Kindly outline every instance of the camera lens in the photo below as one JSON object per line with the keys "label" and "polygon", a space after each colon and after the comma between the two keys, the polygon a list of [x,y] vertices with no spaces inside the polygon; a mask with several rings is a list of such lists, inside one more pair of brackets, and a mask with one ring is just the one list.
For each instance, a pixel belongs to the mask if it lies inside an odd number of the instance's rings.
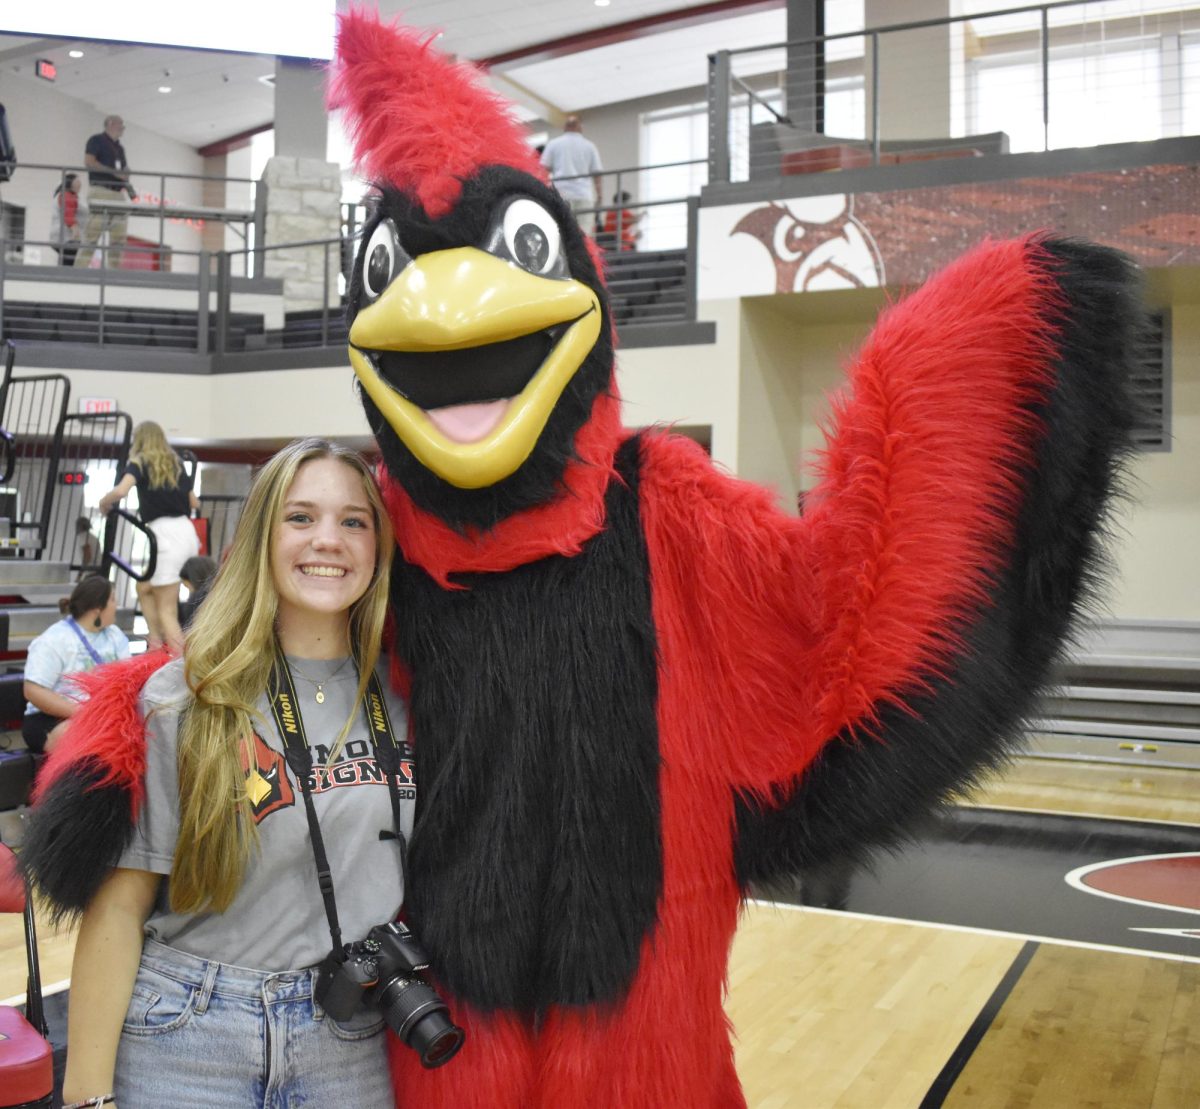
{"label": "camera lens", "polygon": [[430,1070],[446,1063],[457,1053],[465,1038],[463,1031],[451,1022],[447,1006],[429,986],[419,979],[407,979],[397,976],[378,990],[377,1003],[388,1025],[402,1042],[417,1052],[423,1066]]}

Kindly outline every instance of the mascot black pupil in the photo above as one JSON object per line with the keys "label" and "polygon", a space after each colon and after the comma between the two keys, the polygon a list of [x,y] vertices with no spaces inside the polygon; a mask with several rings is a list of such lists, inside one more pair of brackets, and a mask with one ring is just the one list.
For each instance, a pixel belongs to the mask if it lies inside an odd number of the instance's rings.
{"label": "mascot black pupil", "polygon": [[368,261],[367,274],[367,281],[368,287],[377,293],[382,291],[390,279],[391,273],[391,256],[385,245],[381,244],[374,248]]}
{"label": "mascot black pupil", "polygon": [[540,272],[547,264],[549,253],[549,241],[544,231],[535,224],[529,223],[521,226],[514,237],[514,244],[516,259],[522,266],[535,272]]}

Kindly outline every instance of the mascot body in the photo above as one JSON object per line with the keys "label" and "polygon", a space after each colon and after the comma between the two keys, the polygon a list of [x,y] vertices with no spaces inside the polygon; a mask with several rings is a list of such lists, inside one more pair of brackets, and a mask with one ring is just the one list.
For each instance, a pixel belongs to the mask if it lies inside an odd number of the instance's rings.
{"label": "mascot body", "polygon": [[[392,1051],[397,1106],[474,1109],[742,1106],[722,1004],[727,954],[746,887],[896,841],[913,821],[1001,754],[1014,737],[1097,569],[1097,532],[1131,424],[1126,382],[1137,340],[1136,282],[1118,254],[1047,237],[982,246],[884,314],[850,372],[849,390],[836,404],[820,481],[802,520],[782,515],[767,492],[719,473],[693,443],[661,432],[632,435],[620,427],[607,299],[595,254],[501,106],[414,36],[355,13],[343,18],[332,100],[346,111],[364,170],[382,190],[351,284],[350,356],[383,457],[383,488],[400,546],[393,573],[394,675],[409,697],[419,785],[407,910],[468,1043],[447,1067],[424,1073],[406,1047]],[[141,734],[127,706],[149,663],[133,664],[94,694],[49,765],[29,859],[40,884],[69,910],[88,898],[65,828],[98,821],[116,846],[96,847],[88,862],[102,874],[137,808]]]}

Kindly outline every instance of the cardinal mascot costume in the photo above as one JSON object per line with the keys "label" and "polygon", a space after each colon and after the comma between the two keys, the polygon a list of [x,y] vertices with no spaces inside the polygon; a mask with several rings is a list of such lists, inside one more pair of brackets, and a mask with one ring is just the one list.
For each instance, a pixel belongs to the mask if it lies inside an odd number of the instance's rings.
{"label": "cardinal mascot costume", "polygon": [[[694,1109],[743,1105],[723,1002],[728,950],[749,887],[894,843],[922,816],[1010,748],[1100,568],[1100,534],[1133,423],[1128,381],[1140,337],[1139,289],[1130,263],[1112,250],[1044,235],[982,245],[882,314],[834,404],[819,482],[801,519],[779,512],[772,494],[720,471],[694,442],[662,430],[628,431],[620,425],[612,318],[599,255],[547,180],[523,133],[470,67],[445,59],[417,34],[356,11],[342,17],[329,98],[351,129],[361,170],[380,190],[349,291],[349,357],[382,458],[380,476],[399,544],[393,574],[393,675],[409,702],[419,786],[406,912],[466,1043],[447,1066],[423,1072],[414,1052],[392,1041],[396,1105],[416,1109]],[[62,910],[79,911],[120,851],[138,814],[145,739],[132,704],[155,659],[132,663],[100,683],[45,769],[26,865]]]}

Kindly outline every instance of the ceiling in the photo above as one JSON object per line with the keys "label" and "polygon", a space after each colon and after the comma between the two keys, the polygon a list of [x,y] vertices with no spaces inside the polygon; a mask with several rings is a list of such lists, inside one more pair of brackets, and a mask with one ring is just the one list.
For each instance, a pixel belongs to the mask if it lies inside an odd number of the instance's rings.
{"label": "ceiling", "polygon": [[[33,72],[35,59],[48,58],[57,65],[56,90],[91,104],[99,114],[118,113],[128,122],[198,147],[268,125],[274,116],[274,88],[261,79],[273,76],[275,57],[10,35],[0,32],[0,73],[41,84]],[[542,116],[704,84],[706,54],[721,47],[779,41],[784,29],[783,0],[776,11],[730,17],[552,59],[509,62],[495,67],[500,91],[526,103],[525,117]],[[472,60],[488,57],[627,22],[703,6],[688,0],[614,0],[600,8],[591,0],[413,0],[381,0],[384,15],[402,14],[407,24],[443,31],[439,47]],[[84,57],[72,59],[67,51],[81,48]]]}

